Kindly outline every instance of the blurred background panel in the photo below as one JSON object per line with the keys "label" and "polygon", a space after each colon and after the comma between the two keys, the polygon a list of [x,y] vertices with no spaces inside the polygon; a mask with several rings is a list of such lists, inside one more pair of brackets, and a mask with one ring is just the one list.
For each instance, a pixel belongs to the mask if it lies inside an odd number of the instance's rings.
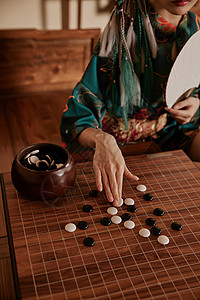
{"label": "blurred background panel", "polygon": [[76,29],[99,28],[103,29],[107,21],[115,1],[113,0],[5,0],[0,0],[0,29],[20,29],[31,28],[43,30],[44,29],[62,29],[67,27],[67,29]]}

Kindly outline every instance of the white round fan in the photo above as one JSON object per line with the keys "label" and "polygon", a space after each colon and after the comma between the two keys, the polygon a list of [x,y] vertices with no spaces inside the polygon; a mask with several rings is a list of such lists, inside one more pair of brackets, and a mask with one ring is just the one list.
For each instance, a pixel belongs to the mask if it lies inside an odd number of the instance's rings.
{"label": "white round fan", "polygon": [[188,94],[193,89],[198,87],[200,83],[200,30],[193,34],[190,38],[186,43],[180,52],[176,59],[170,72],[166,88],[166,103],[168,108],[171,108],[175,103],[183,98],[183,96],[189,96]]}

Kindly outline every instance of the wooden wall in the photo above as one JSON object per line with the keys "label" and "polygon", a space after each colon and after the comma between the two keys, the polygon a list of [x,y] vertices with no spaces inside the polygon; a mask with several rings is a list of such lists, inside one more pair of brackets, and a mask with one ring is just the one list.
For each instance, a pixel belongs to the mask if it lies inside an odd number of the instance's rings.
{"label": "wooden wall", "polygon": [[62,112],[68,97],[71,93],[75,85],[80,79],[88,63],[92,53],[93,48],[100,34],[100,29],[91,29],[89,30],[69,30],[49,31],[27,30],[8,30],[0,31],[0,135],[0,172],[10,171],[13,159],[18,152],[24,148],[35,143],[48,142],[60,144],[61,140],[59,129]]}
{"label": "wooden wall", "polygon": [[93,48],[100,34],[100,29],[91,29],[87,30],[54,30],[50,31],[28,30],[6,30],[0,31],[0,96],[31,92],[36,92],[56,90],[60,91],[72,88],[80,78],[88,63]]}

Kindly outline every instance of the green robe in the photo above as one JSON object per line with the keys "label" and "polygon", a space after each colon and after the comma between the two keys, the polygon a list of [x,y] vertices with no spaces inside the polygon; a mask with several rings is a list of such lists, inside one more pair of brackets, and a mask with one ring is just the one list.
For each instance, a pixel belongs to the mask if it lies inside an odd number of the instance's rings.
{"label": "green robe", "polygon": [[[113,62],[112,57],[104,58],[98,56],[99,48],[97,45],[87,68],[81,80],[77,84],[67,102],[61,120],[60,129],[63,145],[70,151],[76,151],[80,149],[76,141],[77,136],[85,129],[90,127],[98,129],[102,129],[102,120],[106,113],[110,111],[112,107],[112,92],[111,92],[113,81]],[[141,114],[152,118],[164,113],[165,101],[164,97],[167,80],[173,64],[172,55],[172,49],[175,42],[179,53],[186,42],[200,27],[200,19],[194,13],[190,12],[183,16],[177,27],[163,19],[151,6],[149,9],[149,17],[154,30],[158,46],[158,51],[156,59],[152,59],[153,69],[153,85],[150,97],[145,99],[140,107],[135,107],[134,112],[130,112],[129,118],[134,118]],[[172,118],[168,115],[166,126],[153,137],[146,138],[146,140],[153,140],[164,150],[171,150],[186,147],[191,140],[191,133],[198,129],[200,121],[198,110],[193,121],[184,125],[180,125]],[[119,99],[116,103],[115,118],[121,118],[121,105]],[[200,93],[198,88],[192,96],[199,96]],[[142,78],[139,79],[142,87]]]}

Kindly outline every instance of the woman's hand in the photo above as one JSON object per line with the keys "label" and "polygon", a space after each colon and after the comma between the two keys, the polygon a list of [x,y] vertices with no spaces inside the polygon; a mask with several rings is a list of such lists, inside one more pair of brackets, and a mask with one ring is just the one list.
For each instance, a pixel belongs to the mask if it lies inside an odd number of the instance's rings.
{"label": "woman's hand", "polygon": [[96,149],[93,160],[93,166],[96,177],[96,182],[97,188],[100,192],[104,188],[107,198],[109,202],[113,202],[114,205],[117,205],[120,198],[121,198],[122,194],[123,176],[124,176],[131,180],[138,180],[139,178],[131,173],[128,169],[126,165],[120,149],[119,148],[114,137],[104,132],[99,132],[99,137],[97,133],[96,142]]}
{"label": "woman's hand", "polygon": [[169,109],[167,107],[165,108],[175,120],[179,123],[183,125],[184,124],[189,123],[192,119],[196,112],[199,107],[199,99],[194,97],[190,97],[186,99],[181,101],[173,106],[173,108]]}
{"label": "woman's hand", "polygon": [[107,133],[97,129],[89,128],[83,131],[80,135],[78,141],[83,145],[88,147],[96,148],[93,160],[93,168],[95,173],[97,190],[101,191],[104,189],[108,201],[114,203],[112,204],[117,205],[120,198],[121,198],[122,194],[123,176],[124,176],[131,180],[138,180],[139,178],[131,173],[128,169],[120,149],[119,148],[114,137]]}

